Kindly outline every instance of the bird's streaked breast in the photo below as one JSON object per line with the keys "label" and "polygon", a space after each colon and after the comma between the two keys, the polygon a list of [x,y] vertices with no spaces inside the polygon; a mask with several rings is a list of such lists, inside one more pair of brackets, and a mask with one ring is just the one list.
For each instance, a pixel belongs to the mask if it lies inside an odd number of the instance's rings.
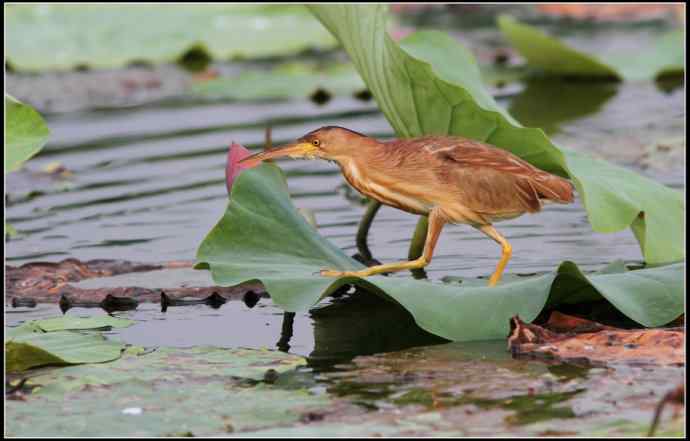
{"label": "bird's streaked breast", "polygon": [[379,201],[386,205],[392,206],[400,209],[418,214],[427,214],[432,208],[430,204],[420,198],[415,197],[413,189],[404,193],[392,187],[377,183],[372,177],[365,178],[353,160],[341,166],[341,169],[347,181],[354,187],[363,194]]}

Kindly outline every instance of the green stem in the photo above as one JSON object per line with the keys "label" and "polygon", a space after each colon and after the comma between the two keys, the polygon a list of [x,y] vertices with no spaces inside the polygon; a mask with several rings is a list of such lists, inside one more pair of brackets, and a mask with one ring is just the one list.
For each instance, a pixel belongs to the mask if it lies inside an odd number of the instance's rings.
{"label": "green stem", "polygon": [[418,258],[422,255],[426,238],[428,226],[428,216],[421,216],[416,226],[410,245],[408,253],[408,259],[413,260]]}
{"label": "green stem", "polygon": [[372,256],[367,244],[367,238],[373,219],[377,213],[381,206],[381,203],[375,200],[370,200],[366,210],[359,224],[356,237],[356,245],[361,256],[366,260],[371,260]]}

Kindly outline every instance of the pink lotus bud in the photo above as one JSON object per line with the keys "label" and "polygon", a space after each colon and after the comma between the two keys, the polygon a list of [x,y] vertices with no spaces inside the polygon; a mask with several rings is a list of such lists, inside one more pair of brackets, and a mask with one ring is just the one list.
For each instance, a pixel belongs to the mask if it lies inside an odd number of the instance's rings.
{"label": "pink lotus bud", "polygon": [[228,151],[225,173],[226,177],[226,184],[228,195],[230,195],[233,182],[242,170],[253,167],[247,164],[239,164],[239,161],[251,155],[251,152],[241,145],[233,142]]}

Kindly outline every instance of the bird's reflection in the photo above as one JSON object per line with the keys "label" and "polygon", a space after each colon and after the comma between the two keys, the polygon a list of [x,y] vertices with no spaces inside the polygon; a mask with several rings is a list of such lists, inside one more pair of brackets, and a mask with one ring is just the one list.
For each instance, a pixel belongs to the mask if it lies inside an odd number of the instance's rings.
{"label": "bird's reflection", "polygon": [[[333,299],[326,305],[312,309],[309,314],[313,321],[314,337],[314,348],[308,358],[308,365],[318,370],[331,369],[333,365],[349,361],[356,356],[398,350],[416,346],[438,344],[447,341],[425,331],[418,326],[410,314],[396,303],[384,299],[372,293],[357,289],[351,294],[346,294],[339,298]],[[293,333],[295,314],[286,312],[283,316],[280,338],[276,346],[282,351],[288,351],[290,347],[289,343]]]}

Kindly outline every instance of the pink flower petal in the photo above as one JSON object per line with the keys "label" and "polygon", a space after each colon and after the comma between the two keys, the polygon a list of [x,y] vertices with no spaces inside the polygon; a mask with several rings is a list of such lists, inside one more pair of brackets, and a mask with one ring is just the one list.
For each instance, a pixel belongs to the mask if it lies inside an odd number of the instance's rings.
{"label": "pink flower petal", "polygon": [[228,194],[230,194],[233,182],[242,171],[243,170],[254,166],[247,164],[239,164],[239,161],[251,155],[251,152],[241,145],[233,142],[228,151],[225,173],[226,177],[226,185]]}

